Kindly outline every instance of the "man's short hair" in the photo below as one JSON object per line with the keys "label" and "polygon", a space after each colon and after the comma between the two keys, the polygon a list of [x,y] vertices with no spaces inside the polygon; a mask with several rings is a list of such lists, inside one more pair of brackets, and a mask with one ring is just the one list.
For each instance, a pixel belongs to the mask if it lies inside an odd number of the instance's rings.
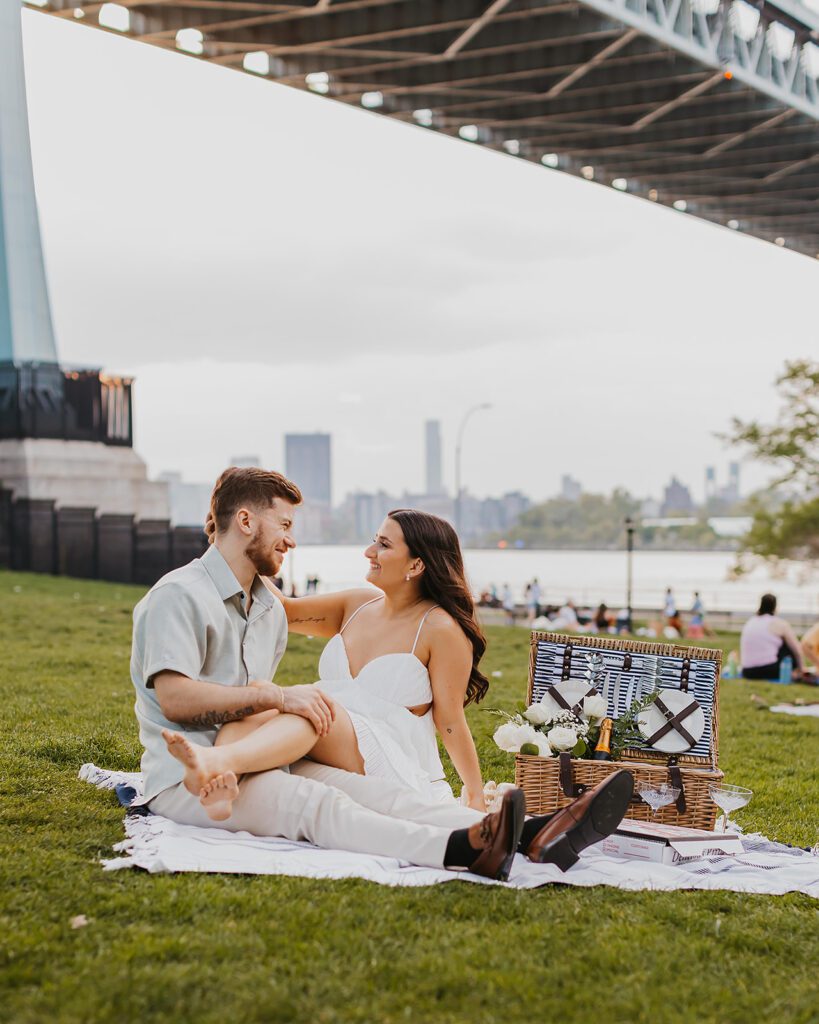
{"label": "man's short hair", "polygon": [[230,467],[221,474],[216,482],[211,498],[209,520],[220,534],[228,529],[232,518],[238,509],[244,506],[264,510],[273,506],[277,497],[283,499],[294,505],[300,505],[303,499],[301,491],[294,483],[279,473],[258,468],[248,468]]}

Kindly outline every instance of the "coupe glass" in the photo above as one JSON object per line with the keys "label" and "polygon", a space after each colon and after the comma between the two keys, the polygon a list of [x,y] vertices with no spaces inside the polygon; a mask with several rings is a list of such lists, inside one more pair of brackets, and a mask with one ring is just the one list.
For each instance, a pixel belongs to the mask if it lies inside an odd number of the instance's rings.
{"label": "coupe glass", "polygon": [[657,812],[664,806],[674,803],[680,795],[680,789],[671,785],[667,782],[654,783],[650,782],[639,782],[636,788],[642,800],[652,808],[652,816],[656,817]]}
{"label": "coupe glass", "polygon": [[729,814],[748,804],[753,795],[752,790],[742,787],[721,783],[711,783],[709,787],[709,795],[712,801],[723,811],[721,828],[723,832],[728,831],[730,825]]}

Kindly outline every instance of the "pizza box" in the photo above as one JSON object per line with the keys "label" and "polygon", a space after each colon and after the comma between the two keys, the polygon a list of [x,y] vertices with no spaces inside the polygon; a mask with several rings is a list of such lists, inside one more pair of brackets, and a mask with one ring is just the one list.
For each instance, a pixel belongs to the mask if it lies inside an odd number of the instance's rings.
{"label": "pizza box", "polygon": [[612,856],[664,864],[682,864],[707,856],[734,856],[743,852],[742,838],[736,833],[718,833],[660,823],[639,821],[625,818],[616,831],[597,846],[600,851]]}

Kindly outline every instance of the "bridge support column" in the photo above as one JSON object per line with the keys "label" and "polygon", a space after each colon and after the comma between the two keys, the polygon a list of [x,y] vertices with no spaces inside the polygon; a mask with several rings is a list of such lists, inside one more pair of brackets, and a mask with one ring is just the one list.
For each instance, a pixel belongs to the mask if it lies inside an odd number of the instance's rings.
{"label": "bridge support column", "polygon": [[0,0],[0,485],[13,491],[15,498],[35,503],[56,502],[57,506],[94,507],[97,512],[151,518],[168,517],[167,484],[148,482],[146,466],[132,447],[131,381],[102,374],[99,370],[66,371],[59,365],[48,294],[32,166],[24,71],[20,0]]}

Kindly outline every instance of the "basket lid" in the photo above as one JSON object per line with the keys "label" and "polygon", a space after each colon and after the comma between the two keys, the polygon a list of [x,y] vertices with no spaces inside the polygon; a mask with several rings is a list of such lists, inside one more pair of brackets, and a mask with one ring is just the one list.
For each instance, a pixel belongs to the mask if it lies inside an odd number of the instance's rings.
{"label": "basket lid", "polygon": [[[701,721],[692,714],[685,717],[682,733],[672,727],[668,732],[678,739],[649,745],[645,740],[629,748],[626,756],[649,760],[665,760],[671,753],[682,763],[718,766],[718,694],[722,655],[720,650],[626,640],[607,636],[574,636],[533,631],[532,635],[528,697],[530,703],[543,700],[558,683],[563,690],[570,683],[575,688],[594,685],[606,700],[608,716],[616,719],[626,712],[635,699],[642,698],[655,689],[668,698],[671,717],[694,702],[698,705]],[[654,732],[669,718],[664,714]]]}

